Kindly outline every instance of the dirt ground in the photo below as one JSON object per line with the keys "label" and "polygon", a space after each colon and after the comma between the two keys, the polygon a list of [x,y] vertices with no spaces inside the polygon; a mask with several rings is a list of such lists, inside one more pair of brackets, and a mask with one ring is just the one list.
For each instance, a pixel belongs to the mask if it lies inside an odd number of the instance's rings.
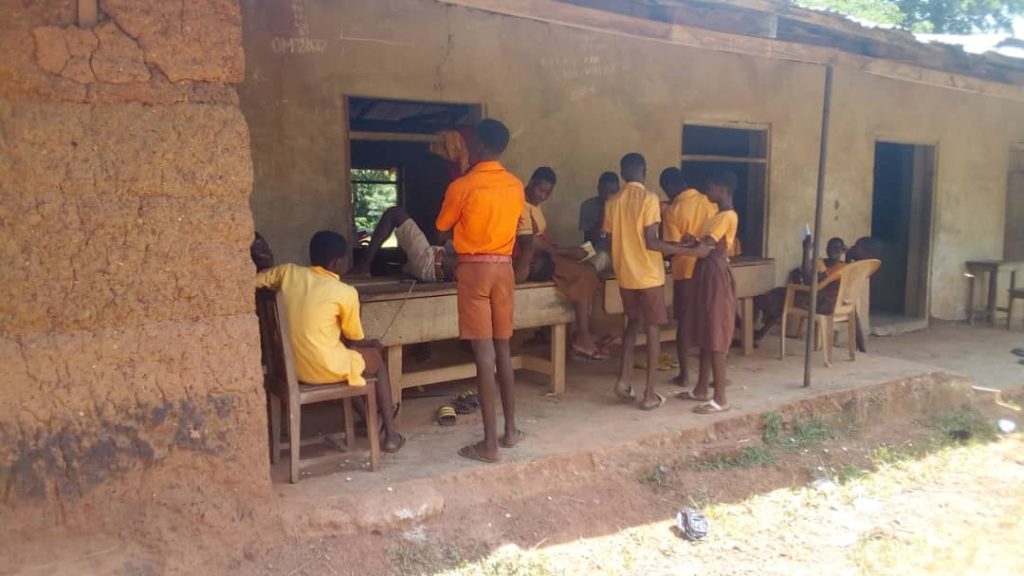
{"label": "dirt ground", "polygon": [[[991,425],[996,418],[1019,419],[1022,413],[981,401],[977,411],[956,410],[917,421],[900,421],[870,430],[830,428],[812,419],[781,427],[769,421],[761,436],[716,446],[701,455],[681,455],[638,475],[603,476],[601,480],[523,497],[513,489],[482,506],[451,503],[443,517],[387,534],[376,533],[317,539],[286,537],[254,541],[239,549],[222,549],[201,572],[276,575],[430,575],[471,576],[757,574],[1012,574],[1024,568],[1018,545],[1024,533],[1024,436],[998,434]],[[178,572],[126,538],[80,545],[68,543],[58,552],[78,556],[74,561],[45,561],[22,567],[21,574],[118,574],[151,575]],[[672,516],[681,506],[693,506],[707,514],[712,529],[701,542],[684,541],[673,527]]]}
{"label": "dirt ground", "polygon": [[[481,506],[464,507],[452,502],[441,517],[394,533],[284,542],[253,555],[239,567],[247,573],[297,575],[390,574],[525,576],[556,574],[802,574],[1015,573],[1024,567],[1024,558],[1016,551],[1024,530],[1024,437],[997,434],[991,425],[996,418],[1019,418],[1020,412],[979,401],[980,411],[957,410],[918,421],[899,421],[872,430],[832,429],[812,419],[786,426],[767,425],[761,438],[749,438],[663,463],[638,476],[619,476],[525,497],[513,489]],[[673,529],[672,517],[682,505],[704,510],[711,522],[710,536],[695,544],[681,539]]]}

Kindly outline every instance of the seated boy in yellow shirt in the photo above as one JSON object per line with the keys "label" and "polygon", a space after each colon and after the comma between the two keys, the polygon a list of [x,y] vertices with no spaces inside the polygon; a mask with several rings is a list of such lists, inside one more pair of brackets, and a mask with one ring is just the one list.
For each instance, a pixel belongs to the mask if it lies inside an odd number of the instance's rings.
{"label": "seated boy in yellow shirt", "polygon": [[346,382],[351,386],[366,386],[364,375],[376,376],[375,390],[384,430],[382,451],[395,453],[405,444],[405,438],[395,430],[394,405],[389,382],[378,341],[365,339],[359,313],[359,299],[356,289],[340,280],[340,275],[347,267],[347,242],[342,235],[329,231],[318,231],[312,238],[309,246],[310,268],[289,263],[273,267],[256,274],[256,287],[279,290],[283,297],[288,319],[297,377],[302,384],[330,384]]}

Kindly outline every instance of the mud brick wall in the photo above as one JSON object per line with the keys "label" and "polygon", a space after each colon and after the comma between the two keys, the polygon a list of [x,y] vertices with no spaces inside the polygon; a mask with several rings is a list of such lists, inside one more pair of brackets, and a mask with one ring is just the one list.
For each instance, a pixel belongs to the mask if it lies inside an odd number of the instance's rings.
{"label": "mud brick wall", "polygon": [[259,511],[245,502],[269,490],[264,409],[248,247],[253,231],[249,202],[252,175],[248,134],[234,86],[245,76],[239,8],[233,0],[193,0],[171,3],[154,0],[101,0],[99,24],[89,30],[76,27],[75,1],[0,1],[0,313],[0,541],[10,542],[41,530],[115,527],[144,530],[163,512],[195,526],[247,521]]}

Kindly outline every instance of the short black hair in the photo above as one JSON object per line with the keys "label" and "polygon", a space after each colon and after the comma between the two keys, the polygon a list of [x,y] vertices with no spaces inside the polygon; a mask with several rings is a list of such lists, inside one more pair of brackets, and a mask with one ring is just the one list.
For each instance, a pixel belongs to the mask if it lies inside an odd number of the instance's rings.
{"label": "short black hair", "polygon": [[618,186],[620,181],[618,176],[615,172],[609,171],[605,171],[599,176],[598,184],[601,185],[608,183],[613,183]]}
{"label": "short black hair", "polygon": [[344,236],[336,232],[327,230],[322,230],[315,233],[312,237],[309,244],[309,255],[310,263],[315,266],[329,266],[336,258],[347,256],[347,241]]}
{"label": "short black hair", "polygon": [[659,177],[659,184],[671,198],[675,196],[687,187],[687,184],[681,170],[675,167],[668,167],[663,170]]}
{"label": "short black hair", "polygon": [[736,174],[730,171],[720,171],[714,173],[708,177],[706,182],[708,187],[715,184],[723,186],[731,193],[735,191],[738,183]]}
{"label": "short black hair", "polygon": [[508,129],[504,124],[497,120],[491,119],[484,119],[478,123],[475,130],[476,136],[480,143],[486,150],[494,154],[500,154],[504,152],[508,145],[510,138],[510,134]]}
{"label": "short black hair", "polygon": [[620,169],[623,173],[646,168],[646,160],[640,153],[632,152],[623,156],[620,161]]}
{"label": "short black hair", "polygon": [[551,167],[543,166],[536,169],[531,176],[530,181],[544,181],[548,182],[554,186],[557,182],[557,177],[555,172]]}

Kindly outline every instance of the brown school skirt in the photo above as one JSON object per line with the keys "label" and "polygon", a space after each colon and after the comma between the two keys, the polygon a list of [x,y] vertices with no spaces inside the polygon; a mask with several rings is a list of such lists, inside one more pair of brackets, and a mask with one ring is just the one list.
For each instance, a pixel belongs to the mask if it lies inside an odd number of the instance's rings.
{"label": "brown school skirt", "polygon": [[727,352],[731,345],[735,329],[736,305],[734,280],[729,263],[724,250],[716,249],[705,258],[698,260],[689,290],[689,299],[684,327],[689,339],[690,346],[713,352]]}
{"label": "brown school skirt", "polygon": [[566,299],[573,303],[587,302],[592,300],[599,287],[600,281],[593,266],[585,262],[580,262],[567,257],[553,255],[554,269],[553,282]]}

